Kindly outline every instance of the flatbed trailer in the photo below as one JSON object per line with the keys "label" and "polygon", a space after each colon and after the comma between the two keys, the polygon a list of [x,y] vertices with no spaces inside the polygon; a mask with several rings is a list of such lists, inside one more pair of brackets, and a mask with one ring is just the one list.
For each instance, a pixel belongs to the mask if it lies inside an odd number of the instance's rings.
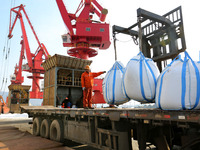
{"label": "flatbed trailer", "polygon": [[22,111],[27,113],[33,118],[33,134],[37,135],[57,141],[70,140],[80,143],[89,145],[100,149],[113,150],[131,150],[132,148],[131,142],[132,138],[138,141],[139,149],[144,150],[150,145],[154,145],[156,148],[161,150],[170,149],[177,147],[184,149],[188,148],[193,149],[200,149],[200,134],[199,129],[200,125],[200,110],[189,110],[169,111],[157,109],[137,108],[97,108],[92,110],[90,109],[77,108],[73,109],[63,108],[59,108],[51,106],[42,106],[38,107],[34,106],[22,106]]}

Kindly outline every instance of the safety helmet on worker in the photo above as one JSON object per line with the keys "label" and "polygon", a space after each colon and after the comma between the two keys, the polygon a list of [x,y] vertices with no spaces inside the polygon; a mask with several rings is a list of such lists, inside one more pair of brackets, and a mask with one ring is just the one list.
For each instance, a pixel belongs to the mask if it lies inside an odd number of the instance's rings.
{"label": "safety helmet on worker", "polygon": [[85,70],[90,70],[90,66],[88,65],[86,65],[85,68]]}

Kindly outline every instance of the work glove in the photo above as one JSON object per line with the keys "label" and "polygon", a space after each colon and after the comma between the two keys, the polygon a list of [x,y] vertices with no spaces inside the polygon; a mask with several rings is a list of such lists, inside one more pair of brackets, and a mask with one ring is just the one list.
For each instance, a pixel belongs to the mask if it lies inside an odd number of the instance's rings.
{"label": "work glove", "polygon": [[83,92],[86,88],[84,87],[82,87]]}
{"label": "work glove", "polygon": [[103,73],[106,73],[106,71],[103,71]]}

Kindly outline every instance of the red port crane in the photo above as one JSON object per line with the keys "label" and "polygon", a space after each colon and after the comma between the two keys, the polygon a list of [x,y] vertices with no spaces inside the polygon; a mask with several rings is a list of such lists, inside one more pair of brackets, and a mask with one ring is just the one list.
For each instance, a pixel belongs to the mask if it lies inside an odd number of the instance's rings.
{"label": "red port crane", "polygon": [[[68,29],[68,34],[66,34],[62,36],[63,40],[63,46],[66,47],[74,47],[68,50],[68,55],[83,59],[88,59],[89,57],[93,57],[97,55],[98,54],[97,50],[96,50],[92,48],[97,48],[101,50],[103,50],[109,48],[110,44],[111,44],[109,34],[109,24],[108,24],[104,22],[106,18],[108,11],[108,10],[104,8],[95,0],[81,0],[80,4],[79,4],[78,8],[74,14],[68,12],[63,2],[63,0],[56,0],[59,9],[63,20],[65,24]],[[93,103],[105,103],[102,92],[102,79],[96,79],[94,80],[94,84],[93,93],[94,91],[93,99]],[[92,20],[95,13],[99,18],[99,21],[96,21]]]}
{"label": "red port crane", "polygon": [[[20,43],[21,45],[21,51],[18,65],[16,64],[15,70],[14,72],[15,76],[16,77],[11,79],[11,84],[20,84],[20,85],[24,82],[24,78],[22,75],[22,71],[26,71],[33,74],[31,75],[33,76],[28,76],[28,78],[32,79],[32,90],[30,93],[30,98],[34,98],[39,99],[43,98],[43,92],[40,91],[40,89],[39,80],[44,78],[39,74],[44,74],[44,69],[41,65],[43,61],[43,56],[47,59],[49,54],[46,48],[42,42],[41,44],[31,23],[27,14],[24,8],[26,6],[21,4],[20,6],[15,7],[10,10],[10,16],[9,33],[8,38],[10,39],[13,37],[12,32],[16,23],[17,19],[21,20],[20,21],[22,33],[22,39]],[[22,14],[22,12],[23,12],[28,22],[39,46],[35,52],[36,53],[31,53],[28,40],[27,34],[26,32]],[[12,24],[11,22],[12,14],[13,11],[16,15],[14,20]],[[23,61],[24,58],[25,60],[25,52],[26,54],[27,62],[29,62],[25,65],[22,65]]]}
{"label": "red port crane", "polygon": [[[94,48],[105,49],[109,48],[110,44],[111,44],[109,36],[109,24],[105,23],[105,19],[108,12],[108,10],[103,8],[96,0],[81,0],[81,1],[78,8],[74,14],[68,12],[65,7],[63,0],[56,0],[58,6],[62,17],[64,22],[68,29],[69,33],[62,36],[63,38],[63,46],[66,47],[74,47],[68,50],[68,55],[73,56],[78,58],[87,59],[90,57],[95,57],[98,53]],[[92,20],[94,13],[98,16],[100,20],[96,21]]]}

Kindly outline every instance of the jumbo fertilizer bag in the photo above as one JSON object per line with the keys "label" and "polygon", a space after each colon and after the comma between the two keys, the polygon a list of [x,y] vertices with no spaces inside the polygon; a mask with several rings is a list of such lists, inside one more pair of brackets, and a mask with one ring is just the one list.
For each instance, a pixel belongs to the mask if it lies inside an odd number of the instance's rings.
{"label": "jumbo fertilizer bag", "polygon": [[118,61],[116,61],[113,66],[108,72],[105,77],[103,81],[103,93],[105,101],[109,104],[114,104],[118,105],[127,102],[129,99],[123,94],[122,85],[122,81],[124,69],[124,67],[122,63]]}
{"label": "jumbo fertilizer bag", "polygon": [[200,68],[198,63],[192,60],[187,52],[185,52],[185,57],[183,61],[181,58],[175,59],[163,70],[158,79],[156,91],[156,99],[155,99],[157,107],[158,107],[165,110],[173,110],[196,109],[200,108],[199,100],[200,96],[200,81],[199,70]]}
{"label": "jumbo fertilizer bag", "polygon": [[123,90],[126,96],[131,99],[141,102],[154,102],[155,94],[156,89],[157,79],[160,73],[157,67],[153,61],[154,60],[144,57],[144,56],[142,52],[140,52],[137,56],[133,57],[128,63],[125,70],[123,78]]}

